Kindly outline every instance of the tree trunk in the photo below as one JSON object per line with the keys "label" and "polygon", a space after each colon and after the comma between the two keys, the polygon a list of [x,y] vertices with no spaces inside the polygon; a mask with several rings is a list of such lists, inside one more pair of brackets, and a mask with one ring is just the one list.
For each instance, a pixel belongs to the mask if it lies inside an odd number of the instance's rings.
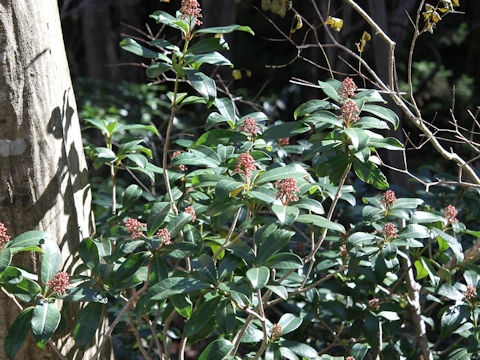
{"label": "tree trunk", "polygon": [[[65,271],[71,274],[77,262],[73,255],[81,238],[88,236],[92,229],[90,202],[91,197],[75,101],[64,46],[56,0],[0,0],[0,94],[0,122],[2,129],[0,136],[0,219],[7,227],[12,238],[28,230],[38,229],[46,231],[61,247]],[[19,313],[17,307],[2,293],[0,297],[0,341],[1,345],[9,327]],[[54,357],[48,347],[42,352],[29,338],[16,358],[35,360]],[[34,268],[37,260],[32,254],[13,258],[16,264]],[[72,348],[72,341],[60,341],[64,355]],[[0,360],[6,359],[2,345]],[[75,308],[67,309],[68,314],[75,313]],[[67,318],[67,327],[71,319]]]}

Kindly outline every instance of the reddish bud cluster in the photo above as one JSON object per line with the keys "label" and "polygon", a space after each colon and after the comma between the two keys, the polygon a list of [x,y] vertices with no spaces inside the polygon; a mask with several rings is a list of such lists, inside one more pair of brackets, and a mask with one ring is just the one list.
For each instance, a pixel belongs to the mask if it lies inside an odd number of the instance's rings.
{"label": "reddish bud cluster", "polygon": [[454,223],[458,222],[458,219],[456,219],[456,215],[458,214],[458,210],[452,205],[450,205],[446,207],[444,211],[443,216],[447,221],[447,224]]}
{"label": "reddish bud cluster", "polygon": [[357,97],[355,93],[357,89],[357,87],[354,81],[350,77],[346,77],[348,78],[345,78],[339,90],[339,100],[342,104],[344,102],[349,98]]}
{"label": "reddish bud cluster", "polygon": [[290,141],[290,138],[288,137],[286,138],[280,138],[278,141],[279,145],[282,146],[289,145]]}
{"label": "reddish bud cluster", "polygon": [[[183,164],[182,164],[175,166],[181,171],[186,171],[187,169],[187,167]],[[175,158],[177,156],[183,152],[181,151],[177,151],[173,152],[173,153],[170,158],[171,160]]]}
{"label": "reddish bud cluster", "polygon": [[195,20],[196,25],[200,25],[203,23],[198,18],[202,18],[200,5],[199,4],[197,0],[182,0],[181,5],[180,12],[182,13],[182,17],[183,19],[187,17],[192,17],[196,18],[196,22]]}
{"label": "reddish bud cluster", "polygon": [[338,254],[342,259],[344,263],[345,263],[348,256],[348,251],[345,243],[341,246],[341,250]]}
{"label": "reddish bud cluster", "polygon": [[351,356],[349,356],[344,359],[346,360],[355,360],[355,357]]}
{"label": "reddish bud cluster", "polygon": [[256,136],[260,129],[257,123],[254,119],[253,117],[247,117],[244,121],[242,127],[241,126],[241,131],[249,133],[252,136]]}
{"label": "reddish bud cluster", "polygon": [[164,228],[160,229],[159,229],[156,234],[157,236],[162,238],[164,246],[165,245],[169,245],[172,243],[170,238],[170,234],[168,230]]}
{"label": "reddish bud cluster", "polygon": [[239,157],[238,162],[235,169],[234,168],[233,174],[237,173],[241,173],[245,176],[247,185],[249,184],[249,178],[254,170],[256,170],[255,161],[251,155],[247,153],[242,153]]}
{"label": "reddish bud cluster", "polygon": [[397,238],[397,233],[396,226],[392,223],[388,223],[383,227],[382,232],[386,240],[393,239]]}
{"label": "reddish bud cluster", "polygon": [[379,203],[387,209],[393,206],[397,200],[395,194],[392,190],[389,190],[384,193],[381,202]]}
{"label": "reddish bud cluster", "polygon": [[10,241],[11,237],[8,235],[7,234],[7,229],[5,225],[1,222],[0,223],[0,249],[2,249],[6,242]]}
{"label": "reddish bud cluster", "polygon": [[46,282],[46,286],[50,287],[51,291],[55,292],[59,295],[63,295],[66,291],[70,284],[69,279],[69,275],[65,272],[57,272],[59,273],[55,274],[53,279]]}
{"label": "reddish bud cluster", "polygon": [[463,291],[464,297],[464,298],[466,301],[470,301],[476,297],[477,296],[476,292],[476,288],[473,286],[469,285],[468,287],[467,285],[467,289],[464,293]]}
{"label": "reddish bud cluster", "polygon": [[277,323],[275,323],[272,328],[271,330],[271,334],[272,338],[276,338],[282,335],[282,326]]}
{"label": "reddish bud cluster", "polygon": [[131,238],[134,239],[139,237],[146,238],[145,234],[143,234],[143,230],[146,226],[146,224],[139,221],[135,219],[129,218],[125,221],[125,227],[127,228],[127,232],[131,233]]}
{"label": "reddish bud cluster", "polygon": [[341,113],[339,117],[339,119],[344,121],[346,127],[349,127],[351,123],[356,123],[359,119],[359,115],[360,111],[357,105],[354,101],[347,101],[341,108]]}
{"label": "reddish bud cluster", "polygon": [[295,179],[291,177],[285,179],[276,181],[275,186],[278,190],[276,194],[276,198],[281,200],[283,205],[287,205],[289,201],[294,201],[299,199],[296,193],[300,193],[299,187],[298,189],[297,184]]}
{"label": "reddish bud cluster", "polygon": [[375,311],[378,311],[380,307],[380,300],[378,298],[374,298],[368,301],[368,308]]}
{"label": "reddish bud cluster", "polygon": [[186,213],[192,215],[192,217],[190,221],[195,221],[197,217],[195,211],[196,210],[192,207],[194,206],[190,206],[188,207],[183,211]]}

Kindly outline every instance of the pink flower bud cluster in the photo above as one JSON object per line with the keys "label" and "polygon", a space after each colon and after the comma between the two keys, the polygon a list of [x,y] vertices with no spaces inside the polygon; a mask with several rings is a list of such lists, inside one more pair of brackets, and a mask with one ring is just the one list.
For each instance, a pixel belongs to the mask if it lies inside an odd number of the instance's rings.
{"label": "pink flower bud cluster", "polygon": [[286,138],[280,138],[278,141],[280,146],[282,146],[289,145],[290,141],[290,138],[288,137]]}
{"label": "pink flower bud cluster", "polygon": [[357,89],[357,87],[354,81],[350,77],[346,77],[342,83],[342,84],[339,90],[339,102],[344,103],[348,98],[352,98],[357,97],[355,93]]}
{"label": "pink flower bud cluster", "polygon": [[10,241],[11,237],[8,235],[7,234],[7,229],[5,225],[1,222],[0,223],[0,250],[2,249],[6,242]]}
{"label": "pink flower bud cluster", "polygon": [[395,193],[391,190],[389,190],[384,193],[381,201],[380,204],[386,208],[387,209],[388,209],[394,205],[397,199],[396,198]]}
{"label": "pink flower bud cluster", "polygon": [[351,356],[349,356],[344,359],[346,360],[355,360],[355,357]]}
{"label": "pink flower bud cluster", "polygon": [[69,279],[69,275],[65,272],[57,272],[59,273],[55,274],[53,279],[46,282],[46,286],[50,287],[51,291],[55,292],[59,295],[63,295],[66,291],[70,284]]}
{"label": "pink flower bud cluster", "polygon": [[249,133],[252,136],[256,136],[260,129],[257,123],[253,117],[247,117],[244,121],[242,127],[241,126],[241,131]]}
{"label": "pink flower bud cluster", "polygon": [[344,262],[345,262],[348,256],[348,251],[346,245],[347,244],[342,244],[341,249],[341,251],[337,254],[340,255],[343,261]]}
{"label": "pink flower bud cluster", "polygon": [[184,212],[188,214],[192,215],[192,217],[190,221],[195,221],[197,217],[195,212],[195,208],[194,210],[193,206],[187,206],[189,207],[185,208]]}
{"label": "pink flower bud cluster", "polygon": [[[186,171],[187,169],[187,167],[183,164],[182,164],[175,166],[181,171]],[[177,156],[183,152],[181,151],[176,151],[171,155],[170,159],[172,160]]]}
{"label": "pink flower bud cluster", "polygon": [[454,223],[458,222],[458,219],[456,217],[458,213],[458,210],[452,205],[450,205],[446,207],[444,211],[443,216],[447,221],[447,224]]}
{"label": "pink flower bud cluster", "polygon": [[359,119],[359,115],[360,111],[357,105],[354,101],[350,100],[349,99],[341,108],[341,113],[339,117],[339,119],[344,121],[346,127],[349,127],[351,123],[356,123]]}
{"label": "pink flower bud cluster", "polygon": [[397,233],[396,226],[392,223],[388,223],[383,227],[382,232],[386,240],[393,239],[397,238]]}
{"label": "pink flower bud cluster", "polygon": [[165,245],[169,245],[172,243],[170,238],[170,234],[168,230],[164,228],[160,229],[159,229],[156,234],[157,236],[162,238],[164,246]]}
{"label": "pink flower bud cluster", "polygon": [[467,289],[464,293],[463,291],[464,297],[464,298],[466,301],[470,301],[476,297],[477,296],[476,289],[474,286],[469,285],[468,287],[467,285]]}
{"label": "pink flower bud cluster", "polygon": [[249,178],[252,174],[252,172],[256,170],[255,161],[251,155],[247,153],[242,153],[239,157],[238,162],[233,172],[233,174],[238,173],[240,173],[244,175],[246,180],[247,186],[249,183]]}
{"label": "pink flower bud cluster", "polygon": [[380,300],[378,298],[374,298],[368,301],[368,308],[372,310],[377,311],[380,309]]}
{"label": "pink flower bud cluster", "polygon": [[282,201],[283,205],[287,205],[289,201],[294,201],[299,199],[296,193],[300,193],[299,187],[298,189],[297,184],[295,179],[291,177],[285,179],[276,181],[275,186],[278,190],[276,194],[276,198]]}
{"label": "pink flower bud cluster", "polygon": [[182,0],[181,5],[180,12],[182,13],[182,17],[183,19],[187,17],[192,17],[196,18],[196,25],[200,25],[203,23],[198,18],[202,18],[200,5],[199,4],[197,0]]}
{"label": "pink flower bud cluster", "polygon": [[139,237],[143,238],[147,238],[145,234],[143,234],[143,230],[146,226],[146,224],[139,221],[135,219],[129,218],[125,221],[125,227],[127,228],[127,232],[131,233],[131,236],[132,240]]}

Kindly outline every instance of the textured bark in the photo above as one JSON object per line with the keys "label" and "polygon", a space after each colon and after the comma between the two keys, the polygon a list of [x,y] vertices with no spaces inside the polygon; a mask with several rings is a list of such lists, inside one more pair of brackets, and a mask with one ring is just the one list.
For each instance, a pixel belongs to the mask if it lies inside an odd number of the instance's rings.
{"label": "textured bark", "polygon": [[[0,221],[6,224],[12,237],[29,230],[38,229],[46,231],[61,247],[65,271],[71,273],[77,262],[74,255],[80,239],[90,234],[92,225],[90,206],[91,197],[76,108],[64,46],[56,0],[0,0],[0,206]],[[12,301],[1,294],[0,299],[0,360],[4,360],[3,342],[6,332],[19,312]],[[33,360],[55,358],[49,348],[42,352],[29,338],[17,358]],[[15,263],[29,267],[35,267],[37,260],[31,253],[13,258]],[[72,341],[58,341],[65,355],[72,346]],[[65,315],[78,313],[78,307],[65,309]],[[83,355],[77,355],[76,359],[81,359]],[[67,316],[67,330],[70,320]]]}

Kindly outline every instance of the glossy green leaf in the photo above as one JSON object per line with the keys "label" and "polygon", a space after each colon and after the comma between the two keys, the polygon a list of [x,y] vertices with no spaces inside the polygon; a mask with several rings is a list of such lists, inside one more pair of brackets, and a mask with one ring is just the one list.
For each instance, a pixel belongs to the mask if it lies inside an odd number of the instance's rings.
{"label": "glossy green leaf", "polygon": [[233,349],[234,345],[229,341],[225,339],[221,338],[214,341],[207,346],[202,352],[198,358],[198,360],[221,360]]}
{"label": "glossy green leaf", "polygon": [[85,308],[84,307],[78,316],[77,321],[73,330],[73,335],[75,342],[76,346],[81,349],[85,349],[89,344],[92,340],[99,326],[102,317],[103,309],[103,304],[94,302],[90,302]]}
{"label": "glossy green leaf", "polygon": [[166,55],[151,50],[141,45],[136,41],[127,37],[120,42],[120,47],[125,50],[134,54],[145,58],[154,59],[170,62],[170,59]]}
{"label": "glossy green leaf", "polygon": [[280,344],[290,349],[294,353],[307,359],[317,359],[317,351],[312,347],[308,345],[300,343],[295,341],[287,340],[281,340]]}
{"label": "glossy green leaf", "polygon": [[217,95],[215,81],[201,72],[194,70],[189,69],[185,69],[185,73],[189,82],[193,88],[199,92],[203,97],[207,103],[207,106],[213,103]]}
{"label": "glossy green leaf", "polygon": [[61,315],[55,303],[41,302],[35,306],[31,320],[31,326],[34,339],[36,343],[39,347],[44,348],[46,344],[51,337],[54,333],[58,326],[60,322]]}
{"label": "glossy green leaf", "polygon": [[169,232],[172,238],[178,234],[178,232],[182,230],[185,226],[185,225],[189,223],[191,218],[193,216],[184,212],[181,212],[176,216],[169,220],[167,225],[166,228]]}
{"label": "glossy green leaf", "polygon": [[252,35],[254,35],[254,33],[251,29],[251,28],[247,26],[243,26],[234,24],[235,25],[233,25],[218,27],[203,28],[196,31],[196,33],[206,33],[223,34],[230,33],[234,31],[242,31],[250,33]]}
{"label": "glossy green leaf", "polygon": [[189,337],[195,334],[201,330],[214,315],[219,303],[220,303],[221,297],[217,296],[203,303],[195,310],[190,318],[186,323],[183,331],[183,335]]}
{"label": "glossy green leaf", "polygon": [[217,146],[218,144],[227,145],[234,144],[239,142],[243,142],[247,140],[247,136],[239,132],[231,130],[221,129],[215,129],[207,132],[201,135],[195,143],[197,145],[203,145],[210,146],[214,145]]}
{"label": "glossy green leaf", "polygon": [[298,178],[302,178],[309,174],[301,165],[297,164],[290,164],[290,165],[279,167],[269,170],[262,174],[255,180],[255,184],[260,184],[274,181],[291,177]]}
{"label": "glossy green leaf", "polygon": [[283,249],[288,243],[290,239],[294,234],[294,232],[282,229],[278,229],[266,237],[262,244],[258,247],[257,256],[257,262],[262,265],[266,260],[275,254]]}
{"label": "glossy green leaf", "polygon": [[185,64],[192,64],[197,63],[201,64],[205,63],[218,66],[229,66],[233,67],[233,64],[224,56],[218,52],[214,51],[215,52],[211,52],[203,54],[197,54],[187,53],[185,57]]}
{"label": "glossy green leaf", "polygon": [[294,118],[296,119],[299,117],[305,116],[313,113],[317,111],[335,109],[339,107],[334,104],[327,101],[315,99],[314,100],[310,100],[303,104],[298,107],[297,108],[294,112]]}
{"label": "glossy green leaf", "polygon": [[339,100],[339,96],[337,90],[333,87],[331,83],[326,82],[318,81],[318,83],[322,89],[323,92],[329,97],[333,100],[338,102]]}
{"label": "glossy green leaf", "polygon": [[308,214],[302,214],[297,217],[296,221],[301,223],[310,224],[323,228],[329,229],[330,230],[334,230],[338,231],[342,233],[345,233],[345,228],[340,224],[331,221],[323,217],[318,215]]}
{"label": "glossy green leaf", "polygon": [[30,331],[31,327],[31,320],[33,313],[34,307],[27,307],[19,314],[13,323],[8,330],[4,340],[4,348],[5,354],[8,358],[13,359],[20,350]]}
{"label": "glossy green leaf", "polygon": [[150,65],[149,65],[146,71],[146,73],[147,77],[151,78],[155,78],[159,77],[164,73],[172,68],[172,66],[164,63],[158,62],[155,63]]}
{"label": "glossy green leaf", "polygon": [[187,52],[196,54],[199,53],[204,53],[214,51],[229,50],[228,45],[223,39],[214,37],[202,39],[188,48]]}
{"label": "glossy green leaf", "polygon": [[165,219],[170,209],[170,204],[167,202],[156,202],[153,206],[147,221],[147,236],[150,237],[154,235],[160,227]]}
{"label": "glossy green leaf", "polygon": [[442,332],[446,335],[450,333],[460,326],[463,322],[469,318],[471,313],[470,307],[467,305],[453,305],[448,308],[443,314],[441,318]]}
{"label": "glossy green leaf", "polygon": [[295,207],[291,206],[276,205],[272,205],[271,208],[273,212],[277,217],[281,224],[285,225],[289,225],[293,224],[299,213],[299,209]]}
{"label": "glossy green leaf", "polygon": [[172,277],[163,280],[160,282],[154,285],[146,292],[145,296],[147,300],[152,300],[159,301],[176,294],[186,294],[194,292],[200,290],[206,289],[210,287],[209,283],[201,280],[189,278],[179,277]]}
{"label": "glossy green leaf", "polygon": [[377,116],[382,119],[387,121],[394,125],[394,130],[398,129],[399,120],[398,116],[391,110],[383,106],[367,104],[365,104],[362,109],[362,111],[365,111],[373,114]]}
{"label": "glossy green leaf", "polygon": [[179,314],[185,318],[189,318],[190,317],[192,313],[192,309],[193,305],[188,295],[184,294],[176,294],[169,297],[175,309]]}
{"label": "glossy green leaf", "polygon": [[12,256],[12,252],[10,248],[9,248],[6,247],[1,250],[0,251],[0,276],[6,269],[10,264],[11,262]]}
{"label": "glossy green leaf", "polygon": [[235,112],[234,104],[230,98],[225,97],[223,98],[219,98],[215,99],[215,105],[221,115],[229,120],[229,123],[234,125],[236,123]]}
{"label": "glossy green leaf", "polygon": [[233,306],[230,301],[223,301],[218,307],[215,312],[216,321],[223,334],[229,334],[234,331],[236,327],[238,322],[235,316],[235,311]]}
{"label": "glossy green leaf", "polygon": [[363,181],[367,183],[372,185],[378,189],[388,189],[389,185],[385,176],[375,164],[369,161],[363,162],[354,157],[353,164],[354,170],[357,176]]}
{"label": "glossy green leaf", "polygon": [[270,276],[270,271],[267,267],[263,266],[262,266],[258,268],[252,268],[247,271],[246,275],[252,286],[254,290],[261,289],[265,287],[269,280]]}
{"label": "glossy green leaf", "polygon": [[3,248],[23,248],[40,245],[44,244],[46,240],[50,240],[50,236],[43,231],[37,230],[28,231],[7,242]]}
{"label": "glossy green leaf", "polygon": [[80,257],[85,265],[90,269],[95,269],[99,263],[99,256],[97,247],[95,242],[91,238],[87,238],[82,240],[80,244],[78,249]]}
{"label": "glossy green leaf", "polygon": [[145,251],[143,252],[134,253],[134,254],[124,261],[122,263],[113,273],[112,280],[115,284],[126,280],[132,276],[141,266],[145,265],[146,261],[152,253]]}
{"label": "glossy green leaf", "polygon": [[303,267],[303,262],[301,258],[297,255],[292,253],[281,253],[271,256],[273,257],[268,258],[264,264],[268,267],[271,268],[285,270],[298,269]]}
{"label": "glossy green leaf", "polygon": [[186,22],[184,20],[178,19],[163,11],[155,11],[154,13],[149,16],[154,19],[157,23],[161,23],[167,25],[167,26],[175,28],[182,31],[185,35],[188,31],[188,26]]}
{"label": "glossy green leaf", "polygon": [[142,190],[138,185],[134,184],[128,186],[124,193],[122,203],[122,210],[124,211],[134,204],[140,197],[142,194]]}
{"label": "glossy green leaf", "polygon": [[310,126],[302,122],[288,122],[286,123],[270,126],[265,130],[261,136],[262,139],[277,139],[291,137],[295,135],[302,134],[310,130]]}
{"label": "glossy green leaf", "polygon": [[286,313],[288,314],[283,314],[278,323],[281,326],[282,330],[282,335],[284,335],[295,330],[300,326],[302,322],[302,318],[296,316],[292,314]]}
{"label": "glossy green leaf", "polygon": [[93,289],[87,288],[78,287],[74,287],[68,289],[65,295],[57,297],[66,301],[79,302],[90,302],[107,303],[108,301],[107,297],[99,291]]}
{"label": "glossy green leaf", "polygon": [[11,283],[7,283],[3,284],[3,288],[23,302],[31,302],[35,301],[36,297],[42,290],[40,286],[34,281],[30,279],[24,277],[20,282]]}
{"label": "glossy green leaf", "polygon": [[249,196],[250,195],[254,198],[255,198],[269,204],[271,204],[277,200],[275,192],[274,192],[268,188],[259,186],[257,186],[248,192]]}
{"label": "glossy green leaf", "polygon": [[271,285],[267,284],[266,287],[267,289],[271,291],[278,296],[283,299],[286,300],[288,299],[288,294],[287,290],[284,286],[280,285]]}
{"label": "glossy green leaf", "polygon": [[41,282],[45,285],[47,281],[53,279],[54,275],[60,271],[61,263],[61,255],[60,250],[57,244],[52,240],[45,242],[42,246],[43,251],[43,255],[41,265],[41,269],[40,273],[41,275]]}
{"label": "glossy green leaf", "polygon": [[417,224],[410,224],[403,228],[399,231],[398,232],[398,239],[413,238],[417,239],[421,239],[430,237],[430,231],[424,226]]}

